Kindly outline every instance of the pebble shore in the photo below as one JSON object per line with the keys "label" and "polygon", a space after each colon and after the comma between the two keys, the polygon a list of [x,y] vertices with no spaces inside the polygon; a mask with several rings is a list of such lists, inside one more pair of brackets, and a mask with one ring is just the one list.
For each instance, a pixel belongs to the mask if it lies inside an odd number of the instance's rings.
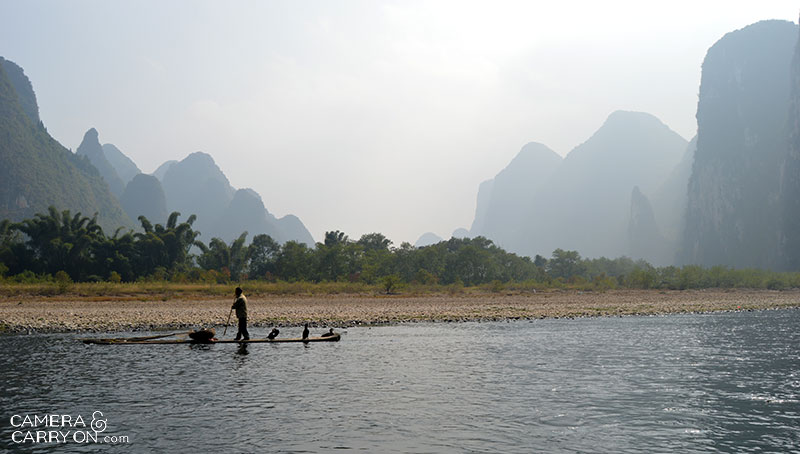
{"label": "pebble shore", "polygon": [[[692,291],[618,290],[603,292],[555,291],[515,294],[397,295],[256,296],[248,298],[249,324],[253,326],[297,326],[307,322],[318,327],[339,327],[431,321],[437,322],[488,321],[522,319],[641,315],[768,309],[800,307],[800,290],[779,291],[757,290],[725,290],[713,289]],[[215,297],[159,301],[130,299],[88,299],[32,296],[15,296],[0,300],[0,332],[12,333],[63,332],[105,332],[180,329],[194,329],[200,327],[222,327],[226,322],[233,298]],[[235,315],[230,326],[235,326]]]}

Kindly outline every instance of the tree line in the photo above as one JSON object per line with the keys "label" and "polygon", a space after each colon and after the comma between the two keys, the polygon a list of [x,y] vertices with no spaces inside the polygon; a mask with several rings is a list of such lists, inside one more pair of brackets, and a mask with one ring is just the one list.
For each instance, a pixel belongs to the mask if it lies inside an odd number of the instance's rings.
{"label": "tree line", "polygon": [[402,284],[477,286],[487,284],[526,284],[534,287],[567,287],[594,289],[627,288],[652,288],[675,289],[725,287],[769,288],[778,289],[800,287],[800,274],[715,267],[707,269],[695,266],[657,267],[625,257],[613,259],[583,259],[577,251],[556,249],[549,259],[538,255],[532,259],[507,252],[486,238],[455,238],[425,247],[416,247],[404,242],[398,248],[381,233],[368,233],[355,241],[339,230],[326,232],[324,239],[313,247],[292,240],[281,245],[266,234],[256,234],[248,245],[246,231],[230,243],[214,237],[206,244],[198,239],[200,232],[193,229],[194,214],[179,223],[179,212],[172,212],[165,224],[153,224],[143,216],[139,216],[140,232],[120,229],[108,236],[98,224],[96,216],[91,218],[50,207],[47,212],[19,222],[1,221],[0,226],[0,278],[20,282],[53,278],[82,282],[100,281],[131,282],[143,280],[222,283],[256,280],[303,282],[343,281],[383,285],[387,291]]}

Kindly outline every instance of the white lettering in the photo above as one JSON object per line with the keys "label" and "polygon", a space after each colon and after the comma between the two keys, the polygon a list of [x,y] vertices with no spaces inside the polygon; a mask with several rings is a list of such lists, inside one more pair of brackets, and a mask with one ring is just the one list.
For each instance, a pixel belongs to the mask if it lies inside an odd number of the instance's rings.
{"label": "white lettering", "polygon": [[[104,413],[97,411],[92,414],[91,430],[76,431],[70,430],[17,430],[12,432],[11,437],[12,442],[17,444],[34,443],[68,443],[69,438],[77,443],[129,443],[129,436],[101,436],[101,432],[105,431],[107,426],[107,419],[101,419]],[[88,427],[82,415],[55,414],[35,415],[16,415],[10,416],[10,425],[15,428],[23,428],[27,427],[38,428],[53,428]]]}

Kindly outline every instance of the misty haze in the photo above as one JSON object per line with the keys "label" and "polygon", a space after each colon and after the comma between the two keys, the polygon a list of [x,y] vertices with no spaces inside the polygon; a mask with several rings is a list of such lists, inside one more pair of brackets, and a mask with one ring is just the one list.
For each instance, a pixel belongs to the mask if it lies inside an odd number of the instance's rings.
{"label": "misty haze", "polygon": [[[107,442],[143,452],[187,450],[193,443],[233,451],[328,452],[334,449],[380,452],[688,452],[793,451],[798,442],[800,352],[797,326],[800,303],[800,33],[797,5],[787,1],[674,3],[517,2],[271,1],[74,2],[0,0],[0,315],[0,378],[5,384],[0,446],[12,450],[77,444],[77,439],[51,440],[36,433],[60,429],[14,423],[52,412],[68,415],[108,412]],[[47,364],[70,363],[53,387],[41,379],[54,374]],[[121,361],[138,365],[134,375]]]}

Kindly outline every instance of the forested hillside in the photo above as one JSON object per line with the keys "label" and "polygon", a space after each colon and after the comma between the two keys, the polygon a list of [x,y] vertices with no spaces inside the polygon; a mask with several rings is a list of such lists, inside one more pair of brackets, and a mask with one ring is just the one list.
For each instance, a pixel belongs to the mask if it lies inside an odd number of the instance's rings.
{"label": "forested hillside", "polygon": [[[97,222],[105,228],[113,229],[119,226],[134,226],[109,190],[108,185],[95,168],[86,158],[75,155],[52,138],[38,119],[35,97],[28,81],[21,69],[12,62],[0,58],[0,164],[0,219],[20,220],[31,217],[36,213],[45,212],[51,205],[92,215],[97,213]],[[14,86],[22,86],[25,90],[20,94]],[[16,83],[12,83],[8,73],[14,74]]]}

